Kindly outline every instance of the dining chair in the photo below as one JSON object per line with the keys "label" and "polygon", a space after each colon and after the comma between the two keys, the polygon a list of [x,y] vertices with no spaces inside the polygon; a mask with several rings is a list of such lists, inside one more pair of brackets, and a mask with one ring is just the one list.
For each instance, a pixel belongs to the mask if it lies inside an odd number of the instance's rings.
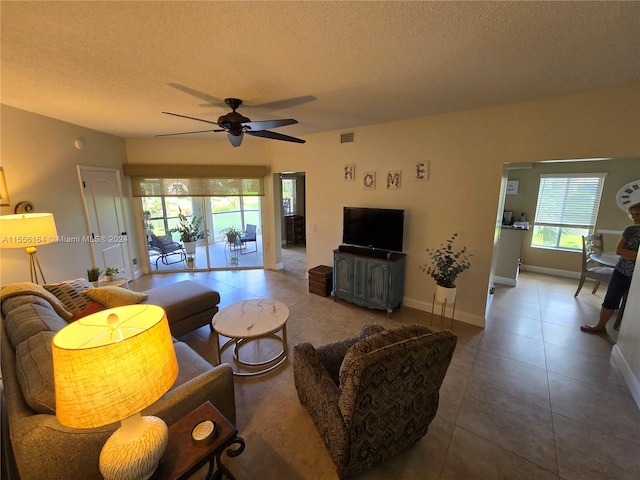
{"label": "dining chair", "polygon": [[[240,239],[243,247],[241,251],[241,254],[249,253],[253,253],[257,252],[257,226],[252,224],[247,224],[246,229],[244,233]],[[256,247],[254,251],[246,252],[244,251],[248,248],[246,244],[249,242],[254,242]]]}
{"label": "dining chair", "polygon": [[613,272],[613,268],[600,264],[591,257],[597,253],[601,253],[604,251],[603,236],[599,234],[582,236],[582,260],[581,275],[578,287],[573,297],[577,297],[584,283],[587,278],[594,280],[595,284],[592,292],[594,295],[597,291],[601,282],[608,283]]}

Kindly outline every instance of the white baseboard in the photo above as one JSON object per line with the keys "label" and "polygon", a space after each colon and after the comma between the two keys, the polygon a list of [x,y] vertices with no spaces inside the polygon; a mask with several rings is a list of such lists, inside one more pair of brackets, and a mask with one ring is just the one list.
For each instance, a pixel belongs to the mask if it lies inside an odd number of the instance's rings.
{"label": "white baseboard", "polygon": [[[477,315],[470,314],[466,312],[456,309],[454,316],[454,320],[483,328],[485,327],[485,318]],[[403,297],[403,305],[419,310],[431,313],[432,309],[432,302],[429,302]],[[435,305],[434,314],[440,313],[440,305]],[[447,311],[445,315],[451,315],[453,311],[451,307],[447,307]]]}
{"label": "white baseboard", "polygon": [[282,270],[284,267],[283,261],[278,263],[272,264],[265,264],[263,268],[267,270]]}
{"label": "white baseboard", "polygon": [[557,269],[536,266],[528,265],[521,265],[520,269],[524,271],[528,271],[536,273],[540,273],[544,274],[551,275],[568,278],[579,279],[581,275],[580,272],[569,271]]}
{"label": "white baseboard", "polygon": [[498,276],[494,276],[493,279],[494,279],[494,283],[501,284],[499,285],[513,286],[513,287],[517,286],[517,281],[516,279]]}
{"label": "white baseboard", "polygon": [[640,382],[627,362],[617,345],[614,345],[611,354],[623,377],[639,409],[640,409]]}

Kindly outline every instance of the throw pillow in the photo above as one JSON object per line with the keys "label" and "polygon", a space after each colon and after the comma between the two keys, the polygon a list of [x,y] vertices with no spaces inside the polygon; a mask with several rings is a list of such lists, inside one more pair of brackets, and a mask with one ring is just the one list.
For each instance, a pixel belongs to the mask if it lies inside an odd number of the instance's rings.
{"label": "throw pillow", "polygon": [[122,306],[136,304],[146,299],[149,296],[146,294],[135,292],[124,288],[111,286],[104,286],[91,289],[84,292],[84,295],[108,308],[112,308]]}
{"label": "throw pillow", "polygon": [[92,314],[97,313],[107,308],[100,303],[95,301],[91,301],[87,307],[73,316],[70,321],[71,322],[78,320]]}
{"label": "throw pillow", "polygon": [[86,308],[91,301],[82,293],[94,287],[84,278],[79,278],[74,280],[66,281],[54,284],[45,284],[43,287],[54,295],[74,314],[79,312]]}
{"label": "throw pillow", "polygon": [[46,331],[37,334],[20,343],[16,348],[16,375],[26,403],[36,412],[44,414],[55,414],[55,398],[52,350],[52,339],[56,332]]}

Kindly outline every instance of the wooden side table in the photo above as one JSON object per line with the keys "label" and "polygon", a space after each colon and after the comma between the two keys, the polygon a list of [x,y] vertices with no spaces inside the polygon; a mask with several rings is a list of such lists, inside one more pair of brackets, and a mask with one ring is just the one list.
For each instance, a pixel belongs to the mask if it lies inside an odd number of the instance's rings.
{"label": "wooden side table", "polygon": [[[223,478],[236,479],[225,465],[221,461],[222,454],[226,452],[229,457],[236,457],[244,451],[245,441],[238,435],[238,431],[210,402],[206,402],[170,426],[168,444],[157,469],[149,480],[186,480],[208,462],[209,468],[207,475],[207,480],[219,480]],[[204,446],[197,446],[192,443],[191,434],[193,427],[202,420],[215,420],[216,426],[216,433],[212,442]],[[237,445],[235,449],[230,447]]]}
{"label": "wooden side table", "polygon": [[[245,445],[244,440],[238,436],[238,431],[210,402],[206,402],[169,427],[169,439],[167,448],[161,460],[158,468],[150,480],[185,480],[209,461],[209,469],[206,480],[220,479],[224,477],[234,480],[233,474],[221,463],[221,456],[226,448],[227,456],[234,457],[239,455],[244,451]],[[216,435],[211,444],[204,446],[196,446],[192,444],[191,435],[193,427],[202,420],[216,420]],[[239,445],[236,449],[229,448],[235,444]]]}
{"label": "wooden side table", "polygon": [[118,278],[108,282],[102,280],[91,282],[90,282],[94,287],[113,286],[118,287],[129,288],[128,285],[129,280],[125,278]]}

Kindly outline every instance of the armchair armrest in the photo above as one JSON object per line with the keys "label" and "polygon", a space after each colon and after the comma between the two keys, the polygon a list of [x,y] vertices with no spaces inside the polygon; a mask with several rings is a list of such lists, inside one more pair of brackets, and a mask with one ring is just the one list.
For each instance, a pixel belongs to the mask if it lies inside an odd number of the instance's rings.
{"label": "armchair armrest", "polygon": [[314,347],[307,342],[294,347],[294,381],[301,403],[305,404],[332,458],[336,464],[348,462],[344,457],[344,453],[350,450],[350,434],[346,427],[339,408],[339,401],[340,393],[338,388],[323,365]]}

